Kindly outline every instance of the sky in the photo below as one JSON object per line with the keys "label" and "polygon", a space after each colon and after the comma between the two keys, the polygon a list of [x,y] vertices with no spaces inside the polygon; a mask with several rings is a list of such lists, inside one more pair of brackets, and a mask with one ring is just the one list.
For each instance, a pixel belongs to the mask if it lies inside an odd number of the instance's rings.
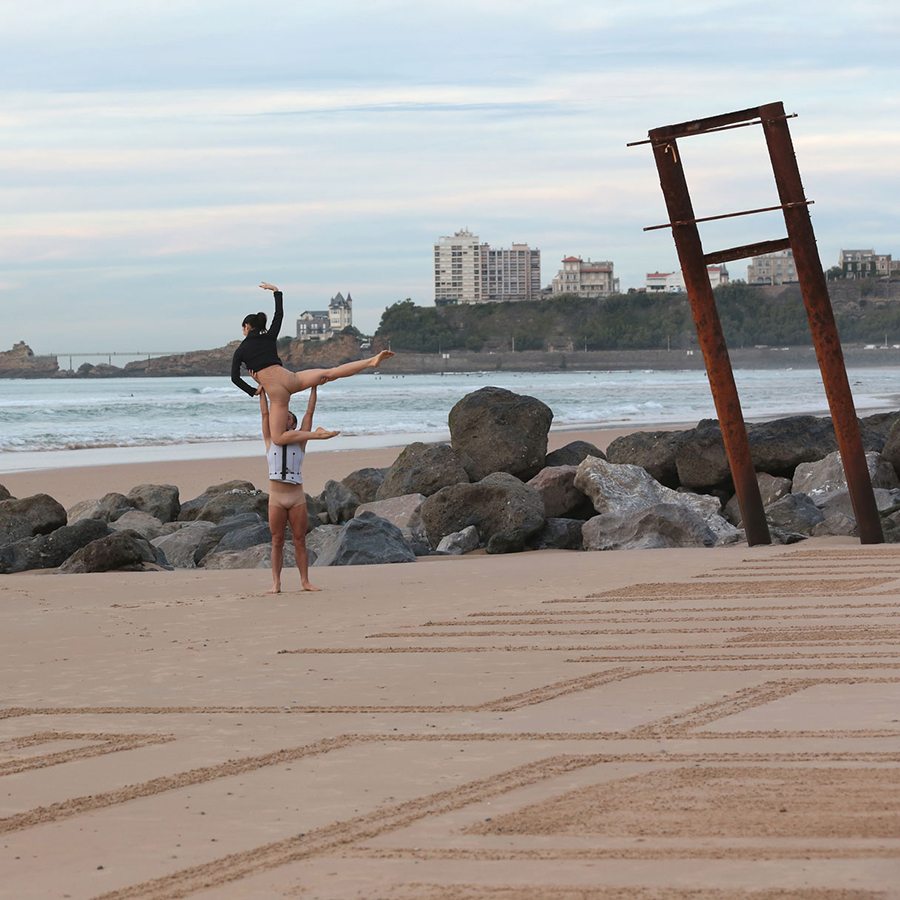
{"label": "sky", "polygon": [[[434,3],[393,0],[150,0],[126,5],[119,0],[0,0],[0,295],[1,351],[23,339],[37,354],[106,351],[161,352],[213,348],[241,337],[240,322],[247,313],[271,309],[271,296],[255,287],[265,279],[285,292],[285,335],[303,310],[324,308],[337,292],[353,296],[355,326],[372,334],[385,308],[408,297],[423,307],[433,304],[433,243],[465,227],[496,248],[524,242],[542,251],[542,283],[549,285],[565,255],[613,261],[622,290],[642,286],[647,272],[678,269],[670,231],[642,231],[667,219],[650,147],[625,147],[653,128],[781,100],[796,117],[790,125],[824,268],[836,264],[840,248],[869,248],[900,257],[900,7],[892,0],[753,2],[634,0],[626,3],[487,0]],[[774,205],[778,200],[759,127],[681,140],[680,145],[697,217]],[[785,236],[777,212],[703,227],[706,251]],[[746,277],[746,262],[728,263],[732,278]]]}

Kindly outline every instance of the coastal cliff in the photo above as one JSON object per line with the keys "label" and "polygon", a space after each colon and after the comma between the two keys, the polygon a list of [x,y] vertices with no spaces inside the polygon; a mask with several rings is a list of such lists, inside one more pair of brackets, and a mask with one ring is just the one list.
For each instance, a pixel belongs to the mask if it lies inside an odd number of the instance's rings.
{"label": "coastal cliff", "polygon": [[55,376],[60,371],[56,356],[36,356],[28,345],[21,341],[14,345],[11,350],[0,352],[0,378],[39,378]]}

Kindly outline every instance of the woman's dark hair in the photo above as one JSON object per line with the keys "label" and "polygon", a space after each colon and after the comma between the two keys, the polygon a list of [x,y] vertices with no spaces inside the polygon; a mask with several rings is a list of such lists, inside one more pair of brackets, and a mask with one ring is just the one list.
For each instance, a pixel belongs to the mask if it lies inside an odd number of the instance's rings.
{"label": "woman's dark hair", "polygon": [[263,312],[257,312],[259,313],[247,315],[241,325],[250,325],[251,329],[261,331],[266,331],[267,315]]}

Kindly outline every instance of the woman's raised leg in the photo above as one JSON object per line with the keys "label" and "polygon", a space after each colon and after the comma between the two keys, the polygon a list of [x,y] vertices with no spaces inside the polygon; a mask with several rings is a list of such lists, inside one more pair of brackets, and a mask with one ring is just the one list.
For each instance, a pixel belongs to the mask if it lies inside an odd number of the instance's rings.
{"label": "woman's raised leg", "polygon": [[319,385],[342,378],[353,376],[368,368],[376,368],[386,359],[395,355],[392,351],[384,350],[375,356],[362,360],[352,362],[328,369],[309,369],[296,373],[298,386],[297,391],[305,390],[315,385]]}
{"label": "woman's raised leg", "polygon": [[279,446],[283,446],[290,441],[285,440],[292,433],[287,430],[289,413],[288,402],[281,403],[271,399],[269,411],[269,422],[270,434],[272,442]]}

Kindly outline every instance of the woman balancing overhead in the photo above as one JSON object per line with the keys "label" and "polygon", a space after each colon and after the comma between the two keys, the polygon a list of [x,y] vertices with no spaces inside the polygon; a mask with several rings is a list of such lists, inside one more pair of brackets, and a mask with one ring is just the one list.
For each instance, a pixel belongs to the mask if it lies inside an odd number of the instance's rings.
{"label": "woman balancing overhead", "polygon": [[[394,355],[391,351],[382,351],[374,357],[345,364],[329,369],[308,369],[294,374],[283,367],[277,352],[277,340],[283,318],[283,294],[272,284],[263,281],[259,288],[274,291],[275,311],[270,329],[266,329],[267,315],[262,312],[246,316],[242,325],[245,338],[233,355],[231,378],[233,383],[252,397],[264,390],[270,402],[270,431],[272,443],[281,446],[291,442],[288,425],[288,406],[291,394],[341,378],[352,376],[368,368],[377,368],[383,360]],[[241,377],[242,363],[259,384],[259,388],[249,385]]]}

